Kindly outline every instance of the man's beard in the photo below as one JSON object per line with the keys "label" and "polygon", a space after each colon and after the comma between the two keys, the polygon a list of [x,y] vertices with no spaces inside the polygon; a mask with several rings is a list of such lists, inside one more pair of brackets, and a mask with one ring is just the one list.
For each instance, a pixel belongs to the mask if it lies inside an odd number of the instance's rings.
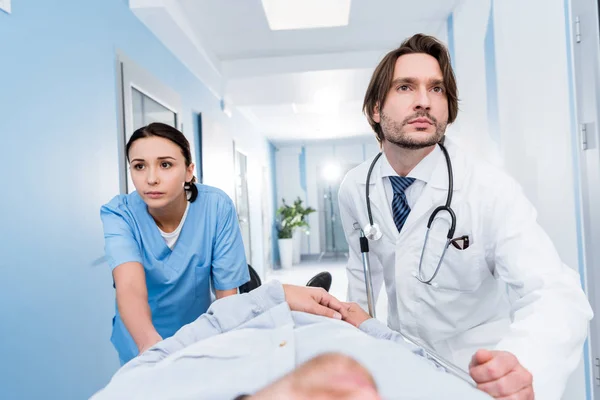
{"label": "man's beard", "polygon": [[[447,122],[439,123],[436,118],[424,111],[419,111],[414,114],[406,118],[400,123],[391,119],[382,112],[380,115],[381,120],[380,124],[385,140],[398,146],[407,149],[420,149],[432,146],[436,144],[440,141],[444,134],[447,126]],[[410,123],[408,122],[418,118],[427,118],[433,123],[436,129],[434,133],[418,139],[410,136],[404,128]]]}

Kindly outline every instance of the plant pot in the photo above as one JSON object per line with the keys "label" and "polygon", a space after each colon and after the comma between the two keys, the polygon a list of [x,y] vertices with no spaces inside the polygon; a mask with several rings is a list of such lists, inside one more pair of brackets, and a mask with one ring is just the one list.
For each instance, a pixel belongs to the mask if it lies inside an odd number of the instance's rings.
{"label": "plant pot", "polygon": [[299,264],[301,260],[301,256],[302,238],[304,235],[304,233],[302,229],[295,229],[293,235],[293,264],[295,265]]}
{"label": "plant pot", "polygon": [[282,269],[290,269],[293,264],[293,238],[289,238],[285,239],[278,239],[279,251],[281,265]]}

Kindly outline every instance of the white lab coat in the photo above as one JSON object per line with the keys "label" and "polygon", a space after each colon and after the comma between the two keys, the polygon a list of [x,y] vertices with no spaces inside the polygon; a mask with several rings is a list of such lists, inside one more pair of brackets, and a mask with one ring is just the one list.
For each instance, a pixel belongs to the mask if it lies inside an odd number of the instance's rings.
{"label": "white lab coat", "polygon": [[[412,275],[417,271],[428,220],[435,207],[445,204],[448,186],[447,165],[441,154],[430,179],[411,211],[400,234],[395,226],[379,168],[373,168],[370,187],[370,198],[374,222],[379,224],[384,235],[379,241],[369,241],[373,288],[376,299],[384,282],[388,299],[388,326],[424,342],[449,360],[466,370],[473,355],[480,348],[504,350],[515,354],[523,366],[533,374],[536,400],[560,399],[569,376],[579,363],[592,312],[590,305],[581,287],[578,273],[562,263],[551,241],[536,221],[536,212],[514,179],[495,167],[470,159],[448,138],[446,144],[454,168],[454,186],[452,206],[458,220],[454,237],[469,235],[470,247],[463,251],[450,246],[435,281],[438,287],[422,284]],[[366,177],[371,159],[348,172],[339,190],[340,213],[350,252],[347,268],[349,285],[348,298],[367,308],[365,282],[359,243],[359,232],[352,227],[356,221],[363,228],[368,222],[365,194]],[[439,213],[441,220],[433,225],[422,270],[427,280],[432,274],[445,243],[449,218],[446,213]]]}

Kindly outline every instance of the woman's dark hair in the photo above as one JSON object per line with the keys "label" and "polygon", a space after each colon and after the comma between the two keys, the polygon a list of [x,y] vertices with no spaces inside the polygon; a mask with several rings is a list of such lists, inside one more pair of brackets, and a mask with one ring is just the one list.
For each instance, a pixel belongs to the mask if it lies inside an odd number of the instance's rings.
{"label": "woman's dark hair", "polygon": [[[191,165],[192,161],[190,145],[184,134],[172,126],[165,124],[156,122],[140,128],[135,131],[127,143],[125,148],[128,161],[129,161],[129,151],[132,144],[139,139],[151,137],[160,137],[169,140],[180,147],[182,153],[185,159],[187,168]],[[196,180],[195,176],[193,176],[190,182],[186,182],[185,186],[185,190],[188,194],[188,199],[190,202],[194,202],[198,195],[198,190],[195,184]]]}

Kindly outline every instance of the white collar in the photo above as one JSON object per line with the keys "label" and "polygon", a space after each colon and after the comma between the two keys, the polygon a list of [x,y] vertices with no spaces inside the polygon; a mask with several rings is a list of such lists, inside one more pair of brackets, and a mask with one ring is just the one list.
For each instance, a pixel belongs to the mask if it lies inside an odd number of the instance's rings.
{"label": "white collar", "polygon": [[186,208],[179,224],[177,228],[172,232],[167,233],[158,228],[162,236],[167,237],[173,237],[178,236],[180,232],[186,219],[190,206],[190,202],[186,200]]}
{"label": "white collar", "polygon": [[[436,167],[440,156],[441,156],[441,151],[440,147],[436,145],[435,148],[412,169],[407,176],[427,183],[430,181],[432,174]],[[398,176],[398,175],[392,167],[384,153],[380,159],[380,169],[381,177]]]}

